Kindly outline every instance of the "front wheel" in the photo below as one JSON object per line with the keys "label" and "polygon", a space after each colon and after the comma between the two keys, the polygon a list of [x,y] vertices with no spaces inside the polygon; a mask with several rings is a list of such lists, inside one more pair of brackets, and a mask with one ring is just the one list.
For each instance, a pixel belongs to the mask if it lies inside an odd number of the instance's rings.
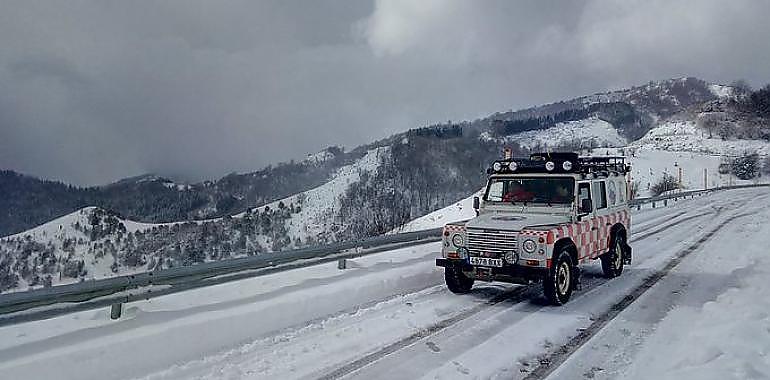
{"label": "front wheel", "polygon": [[543,283],[544,293],[549,302],[553,305],[559,306],[565,304],[570,298],[574,288],[576,270],[572,258],[567,250],[563,249],[554,257],[553,265],[546,275]]}
{"label": "front wheel", "polygon": [[624,240],[620,233],[616,233],[613,241],[613,245],[612,249],[601,256],[602,269],[605,277],[612,278],[620,276],[623,270],[625,258],[624,259],[623,244]]}
{"label": "front wheel", "polygon": [[449,290],[456,294],[463,294],[468,293],[471,289],[474,283],[473,279],[466,276],[459,268],[447,267],[445,270],[445,281]]}

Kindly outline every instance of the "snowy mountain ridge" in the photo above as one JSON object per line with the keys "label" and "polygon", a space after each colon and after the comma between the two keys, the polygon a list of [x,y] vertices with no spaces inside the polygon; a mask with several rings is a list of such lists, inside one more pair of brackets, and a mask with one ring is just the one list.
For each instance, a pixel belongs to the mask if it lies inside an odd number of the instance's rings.
{"label": "snowy mountain ridge", "polygon": [[53,220],[24,232],[0,238],[0,292],[8,290],[68,283],[213,260],[249,255],[334,241],[334,215],[346,190],[363,176],[375,172],[389,151],[387,146],[371,150],[358,161],[338,169],[329,181],[320,186],[230,217],[163,223],[141,223],[122,218],[118,214],[93,206],[87,207]]}

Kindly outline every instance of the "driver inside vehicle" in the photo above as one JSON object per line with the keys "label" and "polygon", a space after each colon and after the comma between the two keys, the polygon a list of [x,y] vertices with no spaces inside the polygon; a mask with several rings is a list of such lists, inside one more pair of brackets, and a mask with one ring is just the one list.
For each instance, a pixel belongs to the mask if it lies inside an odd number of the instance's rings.
{"label": "driver inside vehicle", "polygon": [[561,186],[557,186],[551,198],[551,202],[556,203],[565,203],[571,201],[571,194],[568,188],[564,185],[559,185]]}
{"label": "driver inside vehicle", "polygon": [[530,201],[533,199],[534,195],[533,193],[528,191],[519,183],[512,181],[508,183],[508,191],[503,195],[502,200],[503,202]]}

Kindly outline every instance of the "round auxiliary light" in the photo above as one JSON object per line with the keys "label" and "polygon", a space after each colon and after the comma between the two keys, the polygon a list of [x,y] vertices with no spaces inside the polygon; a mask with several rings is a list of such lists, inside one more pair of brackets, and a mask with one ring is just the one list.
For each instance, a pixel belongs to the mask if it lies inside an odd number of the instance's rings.
{"label": "round auxiliary light", "polygon": [[493,169],[495,172],[499,172],[501,169],[501,164],[499,162],[495,162],[493,165]]}
{"label": "round auxiliary light", "polygon": [[565,171],[569,171],[572,170],[573,166],[573,164],[569,161],[564,161],[562,165],[562,166]]}
{"label": "round auxiliary light", "polygon": [[505,252],[504,257],[505,261],[510,264],[516,264],[519,258],[517,253],[512,251],[507,251],[509,252]]}
{"label": "round auxiliary light", "polygon": [[555,169],[555,165],[554,162],[550,161],[547,161],[545,165],[546,170],[551,171],[553,171]]}
{"label": "round auxiliary light", "polygon": [[518,166],[516,162],[513,161],[509,163],[508,167],[510,171],[516,171]]}

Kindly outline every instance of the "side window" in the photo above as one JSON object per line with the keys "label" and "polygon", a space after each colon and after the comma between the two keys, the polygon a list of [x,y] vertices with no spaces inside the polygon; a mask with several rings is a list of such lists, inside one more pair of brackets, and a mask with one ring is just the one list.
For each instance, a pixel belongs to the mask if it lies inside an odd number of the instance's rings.
{"label": "side window", "polygon": [[596,210],[602,209],[607,207],[606,186],[606,182],[604,181],[594,182],[594,188],[593,186],[594,192],[593,197]]}
{"label": "side window", "polygon": [[590,200],[591,199],[590,188],[589,183],[585,182],[581,183],[579,183],[578,188],[578,208],[582,208],[583,200],[589,199]]}
{"label": "side window", "polygon": [[618,198],[619,200],[618,204],[622,204],[626,202],[626,185],[625,181],[621,182],[618,182],[618,192],[619,196]]}
{"label": "side window", "polygon": [[488,193],[486,199],[488,201],[502,201],[503,189],[504,182],[494,182],[490,184]]}
{"label": "side window", "polygon": [[607,197],[609,206],[614,206],[621,203],[619,194],[618,194],[616,181],[610,180],[605,183],[607,183]]}

